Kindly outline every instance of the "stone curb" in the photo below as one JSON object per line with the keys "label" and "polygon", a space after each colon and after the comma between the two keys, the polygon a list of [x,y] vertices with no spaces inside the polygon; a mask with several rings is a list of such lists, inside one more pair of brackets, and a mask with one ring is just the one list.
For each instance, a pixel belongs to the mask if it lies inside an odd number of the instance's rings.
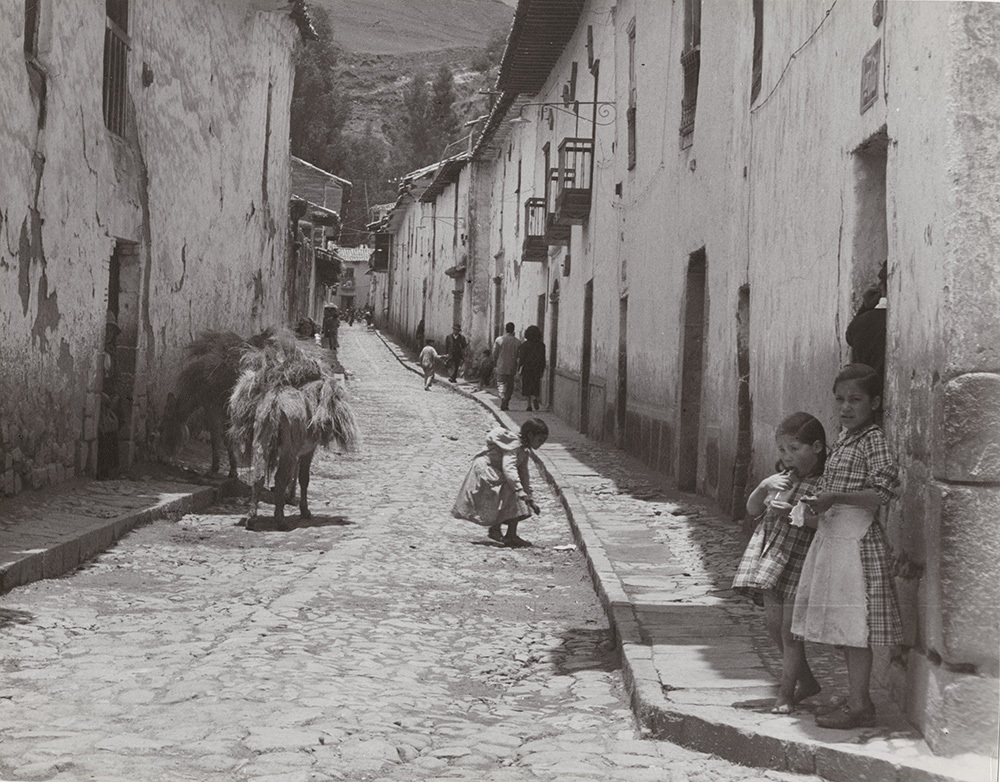
{"label": "stone curb", "polygon": [[[969,782],[970,776],[952,776],[955,764],[947,758],[933,758],[937,771],[887,755],[881,756],[863,752],[863,745],[837,745],[784,738],[758,732],[669,703],[663,694],[660,676],[653,663],[651,647],[643,641],[640,624],[631,600],[596,534],[584,504],[559,470],[544,454],[534,453],[533,457],[556,492],[567,514],[575,541],[584,555],[597,594],[607,615],[621,658],[623,676],[633,712],[639,721],[653,736],[743,765],[802,774],[814,774],[835,782]],[[445,380],[442,385],[482,405],[499,421],[510,428],[516,428],[516,423],[489,401]],[[376,328],[375,333],[403,366],[419,376],[421,372]]]}
{"label": "stone curb", "polygon": [[[70,539],[57,540],[51,547],[26,549],[22,557],[0,566],[0,594],[6,593],[16,587],[44,579],[57,577],[73,570],[98,554],[108,549],[133,529],[172,514],[182,514],[208,507],[221,495],[218,487],[206,487],[153,506],[125,514],[110,520],[95,523]],[[26,542],[38,543],[39,537],[31,535],[26,538]]]}

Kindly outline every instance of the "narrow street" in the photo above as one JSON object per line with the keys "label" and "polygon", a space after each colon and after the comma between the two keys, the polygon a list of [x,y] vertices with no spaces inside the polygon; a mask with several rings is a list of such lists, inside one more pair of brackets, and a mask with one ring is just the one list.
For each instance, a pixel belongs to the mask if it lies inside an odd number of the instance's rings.
{"label": "narrow street", "polygon": [[362,451],[349,457],[323,453],[314,463],[310,493],[314,518],[290,532],[249,532],[238,525],[246,503],[234,499],[210,511],[140,528],[96,561],[71,575],[17,589],[0,600],[0,777],[4,780],[576,780],[683,781],[808,779],[746,768],[640,736],[628,706],[608,627],[556,496],[534,472],[542,516],[521,526],[534,548],[510,551],[489,542],[481,528],[450,518],[449,509],[466,468],[494,420],[477,404],[438,385],[426,393],[419,378],[400,365],[375,334],[358,325],[341,329],[341,355],[364,436]]}

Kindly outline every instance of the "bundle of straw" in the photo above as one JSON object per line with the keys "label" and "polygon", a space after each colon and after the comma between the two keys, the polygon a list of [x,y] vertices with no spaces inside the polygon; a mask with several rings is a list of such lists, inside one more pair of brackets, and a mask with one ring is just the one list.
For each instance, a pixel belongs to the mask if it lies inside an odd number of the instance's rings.
{"label": "bundle of straw", "polygon": [[261,466],[269,477],[274,471],[282,446],[298,449],[335,444],[343,451],[355,451],[359,442],[358,428],[345,391],[338,382],[327,360],[325,351],[310,340],[300,340],[288,329],[270,331],[267,337],[247,346],[240,361],[240,372],[229,400],[230,435],[246,461]]}

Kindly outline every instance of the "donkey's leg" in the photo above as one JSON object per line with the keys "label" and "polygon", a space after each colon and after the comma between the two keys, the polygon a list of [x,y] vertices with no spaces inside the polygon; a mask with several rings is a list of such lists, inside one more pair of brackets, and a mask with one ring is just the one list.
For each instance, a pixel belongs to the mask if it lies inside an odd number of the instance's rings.
{"label": "donkey's leg", "polygon": [[253,483],[251,489],[250,507],[248,513],[246,521],[246,529],[251,530],[256,529],[258,525],[258,518],[257,514],[260,497],[264,484],[263,476],[256,479]]}
{"label": "donkey's leg", "polygon": [[284,451],[279,457],[275,475],[274,520],[279,529],[288,529],[284,517],[284,505],[290,480],[294,479],[294,472],[297,460],[293,452]]}
{"label": "donkey's leg", "polygon": [[310,479],[310,474],[311,462],[315,451],[310,451],[300,456],[298,462],[298,473],[300,492],[301,493],[299,505],[301,518],[308,519],[313,517],[308,507],[307,495],[307,491]]}
{"label": "donkey's leg", "polygon": [[217,411],[211,407],[206,407],[205,412],[208,422],[210,437],[212,455],[211,464],[209,475],[215,475],[219,472],[220,466],[220,454],[222,435],[222,429],[221,418]]}

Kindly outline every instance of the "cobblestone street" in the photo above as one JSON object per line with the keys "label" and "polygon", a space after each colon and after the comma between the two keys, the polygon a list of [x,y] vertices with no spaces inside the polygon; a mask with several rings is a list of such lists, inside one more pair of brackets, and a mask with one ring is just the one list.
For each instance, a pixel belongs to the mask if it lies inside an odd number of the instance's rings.
{"label": "cobblestone street", "polygon": [[543,514],[520,527],[534,548],[510,551],[491,543],[479,527],[452,519],[448,512],[467,465],[494,421],[481,406],[440,386],[424,393],[421,380],[400,365],[375,334],[358,327],[341,329],[341,357],[365,440],[355,455],[322,454],[314,463],[310,495],[314,518],[289,532],[250,532],[238,525],[246,505],[241,499],[139,529],[89,565],[66,577],[22,587],[0,598],[0,778],[7,780],[372,780],[692,780],[815,779],[749,769],[640,736],[626,700],[610,633],[559,502],[535,469],[533,476]]}

